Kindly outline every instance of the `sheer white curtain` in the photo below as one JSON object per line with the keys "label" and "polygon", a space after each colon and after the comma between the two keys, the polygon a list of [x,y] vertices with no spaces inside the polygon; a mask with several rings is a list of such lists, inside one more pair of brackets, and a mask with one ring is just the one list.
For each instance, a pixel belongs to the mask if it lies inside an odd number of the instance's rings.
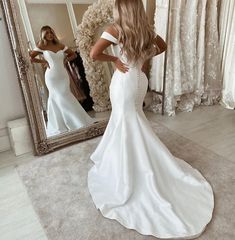
{"label": "sheer white curtain", "polygon": [[[167,34],[168,16],[168,10],[169,0],[160,0],[156,1],[155,22],[155,31],[164,39],[166,39]],[[153,58],[151,72],[150,84],[151,88],[157,91],[162,91],[163,86],[162,83],[163,76],[164,72],[164,62],[165,56],[166,55],[162,54],[160,56],[156,57]]]}
{"label": "sheer white curtain", "polygon": [[231,109],[235,109],[235,0],[227,0],[225,1],[221,1],[220,16],[220,43],[221,47],[222,65],[222,71],[223,85],[222,98],[221,102],[224,107]]}
{"label": "sheer white curtain", "polygon": [[[219,69],[220,65],[219,60],[218,23],[218,13],[217,8],[218,0],[164,0],[156,0],[156,4],[155,25],[156,31],[160,36],[163,31],[163,38],[166,32],[165,28],[167,20],[166,20],[169,13],[168,36],[168,46],[166,76],[166,93],[165,102],[166,100],[165,111],[170,115],[174,115],[176,110],[187,111],[192,111],[195,105],[205,104],[209,105],[219,101],[221,90],[221,79]],[[152,67],[150,75],[150,88],[158,91],[162,91],[162,85],[163,75],[162,73],[164,56],[160,57],[155,57],[152,62]],[[154,110],[154,106],[150,107]]]}

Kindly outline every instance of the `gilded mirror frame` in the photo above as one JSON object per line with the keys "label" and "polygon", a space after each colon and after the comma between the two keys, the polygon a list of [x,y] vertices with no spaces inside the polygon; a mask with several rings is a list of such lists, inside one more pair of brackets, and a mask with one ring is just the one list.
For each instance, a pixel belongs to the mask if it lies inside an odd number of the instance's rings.
{"label": "gilded mirror frame", "polygon": [[0,1],[8,32],[9,40],[11,44],[11,48],[17,70],[18,76],[19,84],[21,88],[24,99],[25,108],[26,108],[29,125],[31,129],[32,137],[34,143],[35,153],[37,155],[42,155],[48,153],[65,146],[71,144],[75,143],[101,135],[104,131],[107,124],[107,120],[102,120],[90,126],[68,133],[58,135],[54,137],[47,137],[46,134],[45,127],[42,114],[41,114],[38,89],[34,77],[33,67],[29,60],[28,53],[27,48],[28,50],[27,42],[24,31],[19,20],[20,20],[20,15],[18,7],[15,0],[2,0]]}

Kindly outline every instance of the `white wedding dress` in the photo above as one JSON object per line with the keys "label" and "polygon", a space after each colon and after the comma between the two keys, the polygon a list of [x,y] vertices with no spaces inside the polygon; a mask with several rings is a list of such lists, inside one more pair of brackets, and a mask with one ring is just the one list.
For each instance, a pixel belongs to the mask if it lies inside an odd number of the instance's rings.
{"label": "white wedding dress", "polygon": [[[116,220],[127,228],[136,230],[140,233],[146,235],[152,235],[161,238],[192,238],[201,234],[211,219],[214,206],[214,201],[213,192],[211,186],[199,172],[184,161],[174,157],[154,133],[142,110],[143,101],[147,90],[148,81],[145,75],[141,70],[141,65],[135,66],[129,66],[130,68],[126,74],[116,70],[113,76],[110,87],[110,95],[112,106],[112,113],[104,135],[95,152],[91,155],[91,159],[94,163],[88,174],[88,187],[95,205],[105,217]],[[125,57],[120,54],[120,48],[118,44],[117,39],[105,31],[101,37],[114,43],[113,48],[114,54],[126,63]]]}
{"label": "white wedding dress", "polygon": [[47,136],[51,136],[72,130],[75,130],[93,123],[94,121],[86,112],[72,93],[70,89],[70,82],[68,74],[64,66],[64,53],[67,49],[67,47],[63,48],[65,49],[55,52],[48,50],[43,50],[39,48],[33,49],[38,52],[43,53],[43,56],[48,63],[50,68],[47,68],[45,75],[45,82],[49,92],[49,95],[47,105],[47,115],[48,119],[46,131],[47,132]]}

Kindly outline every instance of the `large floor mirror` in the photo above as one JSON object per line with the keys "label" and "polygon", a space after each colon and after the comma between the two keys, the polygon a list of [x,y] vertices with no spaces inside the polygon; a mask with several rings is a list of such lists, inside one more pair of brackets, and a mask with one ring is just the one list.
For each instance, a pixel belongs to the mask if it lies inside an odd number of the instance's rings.
{"label": "large floor mirror", "polygon": [[[52,151],[65,145],[91,138],[102,134],[106,126],[110,111],[110,106],[108,88],[113,71],[113,65],[105,63],[94,63],[89,57],[90,48],[105,26],[112,20],[111,15],[111,9],[112,1],[92,0],[4,0],[1,2],[4,11],[9,33],[9,37],[18,70],[20,83],[24,97],[35,147],[36,154],[41,155]],[[53,39],[64,45],[65,47],[56,51],[52,49],[40,48],[40,43],[49,39],[51,34]],[[107,10],[106,15],[102,15],[102,21],[96,21],[95,14],[102,7]],[[66,57],[74,53],[72,60],[65,61]],[[93,34],[87,34],[86,31],[91,31]],[[86,25],[90,19],[89,28]],[[37,56],[32,57],[35,52]]]}

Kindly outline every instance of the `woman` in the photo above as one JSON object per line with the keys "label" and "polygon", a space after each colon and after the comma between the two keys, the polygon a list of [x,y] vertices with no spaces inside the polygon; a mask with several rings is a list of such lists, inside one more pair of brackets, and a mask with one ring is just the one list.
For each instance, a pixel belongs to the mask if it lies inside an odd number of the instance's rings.
{"label": "woman", "polygon": [[[86,112],[79,103],[71,92],[70,87],[70,80],[64,65],[67,62],[72,60],[76,58],[76,54],[72,50],[60,43],[54,31],[51,27],[47,26],[42,26],[40,33],[40,40],[37,46],[30,54],[32,62],[36,63],[40,63],[47,67],[45,74],[45,80],[49,93],[47,108],[48,108],[47,113],[48,117],[47,128],[47,135],[49,136],[57,134],[71,130],[75,130],[93,123],[94,121]],[[44,60],[36,58],[39,54],[43,54]]]}
{"label": "woman", "polygon": [[[127,228],[137,230],[140,234],[151,235],[161,238],[192,238],[201,234],[211,219],[214,205],[214,201],[212,188],[202,175],[185,162],[174,157],[154,133],[142,110],[142,106],[148,83],[146,76],[142,71],[145,62],[150,58],[166,50],[166,45],[160,37],[155,35],[153,30],[149,25],[141,0],[116,0],[114,8],[114,24],[106,29],[91,51],[90,55],[94,60],[114,62],[117,68],[112,78],[110,89],[110,94],[112,105],[112,113],[104,135],[95,152],[91,155],[91,159],[94,163],[88,174],[88,186],[95,205],[105,217],[117,220]],[[115,57],[103,53],[103,52],[109,45],[113,46]]]}

